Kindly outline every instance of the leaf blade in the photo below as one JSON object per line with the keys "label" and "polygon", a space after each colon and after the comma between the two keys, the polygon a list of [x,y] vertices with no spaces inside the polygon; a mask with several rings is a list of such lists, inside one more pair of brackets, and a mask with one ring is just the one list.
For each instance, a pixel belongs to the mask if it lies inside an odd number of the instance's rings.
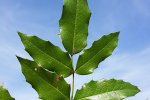
{"label": "leaf blade", "polygon": [[1,84],[0,87],[0,100],[16,100],[12,97],[11,96],[7,89],[5,89]]}
{"label": "leaf blade", "polygon": [[18,32],[19,35],[25,47],[25,49],[30,55],[34,60],[37,63],[43,67],[51,71],[53,71],[60,75],[63,75],[61,76],[66,77],[72,74],[73,70],[72,62],[70,57],[68,53],[63,52],[60,48],[54,45],[50,42],[49,41],[45,41],[35,36],[29,36],[20,32]]}
{"label": "leaf blade", "polygon": [[125,82],[121,80],[109,79],[111,80],[96,81],[92,81],[86,84],[81,88],[83,89],[77,90],[75,97],[75,99],[73,100],[121,100],[131,96],[137,95],[136,94],[141,91],[135,86],[134,86],[131,84],[127,82]]}
{"label": "leaf blade", "polygon": [[91,47],[88,49],[84,50],[83,54],[80,55],[78,60],[77,63],[76,69],[76,73],[79,74],[83,75],[90,74],[94,71],[93,70],[97,68],[99,63],[103,61],[105,59],[112,54],[113,50],[117,47],[119,32],[115,32],[108,35],[105,35],[93,43],[92,47]]}
{"label": "leaf blade", "polygon": [[91,13],[88,7],[88,3],[87,0],[64,0],[64,2],[62,16],[59,22],[60,30],[60,34],[62,41],[63,44],[66,50],[72,55],[77,53],[84,49],[86,47],[87,43],[86,41],[88,33],[88,26],[91,14]]}
{"label": "leaf blade", "polygon": [[[39,98],[45,100],[49,100],[50,96],[51,98],[51,100],[57,100],[61,99],[65,100],[69,100],[70,94],[70,85],[66,83],[66,82],[63,77],[61,77],[55,73],[53,72],[48,71],[43,68],[39,66],[33,61],[28,60],[20,57],[17,57],[21,65],[22,70],[22,74],[23,73],[25,77],[27,82],[31,84],[34,89],[38,92],[39,96]],[[62,86],[63,84],[63,88]]]}

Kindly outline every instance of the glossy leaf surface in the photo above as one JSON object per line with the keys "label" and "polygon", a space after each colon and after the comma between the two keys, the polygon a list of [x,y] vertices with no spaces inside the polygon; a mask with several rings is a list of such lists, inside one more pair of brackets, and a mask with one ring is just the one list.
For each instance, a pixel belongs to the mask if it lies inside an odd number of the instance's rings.
{"label": "glossy leaf surface", "polygon": [[94,71],[93,70],[97,68],[99,63],[103,61],[105,59],[112,54],[113,51],[116,47],[118,42],[118,38],[119,32],[114,32],[116,33],[112,33],[108,35],[105,35],[98,40],[94,42],[91,48],[84,50],[83,54],[80,55],[77,63],[76,69],[76,73],[79,74],[83,75],[86,74],[90,74]]}
{"label": "glossy leaf surface", "polygon": [[51,71],[53,71],[60,75],[63,75],[61,76],[66,77],[72,74],[73,70],[72,63],[71,59],[68,53],[64,52],[58,47],[54,45],[50,42],[49,41],[45,41],[35,36],[29,36],[20,32],[18,32],[19,35],[25,47],[25,49],[30,55],[34,60],[39,65]]}
{"label": "glossy leaf surface", "polygon": [[38,92],[39,96],[40,99],[45,100],[69,100],[70,96],[70,85],[68,85],[64,79],[55,73],[53,72],[51,72],[39,66],[33,61],[32,61],[18,57],[17,57],[22,67],[22,71],[25,77],[27,82],[31,84],[34,89]]}
{"label": "glossy leaf surface", "polygon": [[133,96],[139,92],[140,91],[137,87],[132,85],[132,84],[125,82],[121,80],[119,80],[111,79],[111,80],[95,81],[91,81],[83,86],[82,89],[78,90],[77,91],[75,97],[75,99],[73,100],[121,100],[127,97]]}
{"label": "glossy leaf surface", "polygon": [[87,43],[88,28],[89,21],[91,14],[91,13],[88,7],[88,3],[87,0],[64,0],[64,2],[62,16],[59,23],[60,29],[60,34],[62,41],[63,44],[66,50],[72,55],[77,53],[84,49],[86,47]]}
{"label": "glossy leaf surface", "polygon": [[11,96],[7,89],[4,88],[4,87],[0,85],[0,100],[16,100],[12,97]]}

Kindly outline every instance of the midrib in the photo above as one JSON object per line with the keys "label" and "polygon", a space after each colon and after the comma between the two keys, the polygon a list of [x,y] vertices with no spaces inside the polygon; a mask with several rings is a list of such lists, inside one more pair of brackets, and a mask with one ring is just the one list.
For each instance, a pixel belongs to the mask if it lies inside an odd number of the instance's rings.
{"label": "midrib", "polygon": [[25,41],[26,41],[31,44],[40,51],[44,54],[57,62],[61,64],[68,69],[71,70],[71,69],[64,64],[58,60],[52,57],[40,49],[35,45],[31,42],[26,39]]}
{"label": "midrib", "polygon": [[74,24],[75,22],[74,27],[73,38],[72,51],[72,55],[74,52],[74,46],[75,38],[76,30],[77,18],[78,6],[78,0],[76,0],[75,15],[75,20]]}
{"label": "midrib", "polygon": [[111,42],[112,41],[114,41],[112,40],[116,37],[114,37],[110,42],[109,41],[105,47],[104,45],[104,48],[97,53],[90,59],[85,63],[79,67],[80,68],[76,70],[78,70],[84,66],[85,65],[91,60],[98,54],[106,48]]}
{"label": "midrib", "polygon": [[[60,91],[53,86],[54,85],[48,84],[48,82],[42,78],[39,74],[34,71],[36,75],[38,75],[40,78],[42,80],[51,87],[53,88],[63,96],[68,100],[69,100],[68,97],[67,98],[64,94],[60,93],[62,92]],[[24,64],[28,67],[29,66],[24,63],[23,64]],[[30,67],[29,69],[31,69]],[[33,72],[33,69],[32,70]]]}

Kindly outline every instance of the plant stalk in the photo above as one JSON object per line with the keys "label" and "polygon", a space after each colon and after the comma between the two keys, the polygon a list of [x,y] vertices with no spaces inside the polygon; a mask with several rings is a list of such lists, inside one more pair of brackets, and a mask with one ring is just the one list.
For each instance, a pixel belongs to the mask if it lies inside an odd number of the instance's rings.
{"label": "plant stalk", "polygon": [[[72,88],[71,95],[71,99],[69,100],[73,100],[74,94],[74,69],[73,67],[73,71],[72,80],[72,85],[71,90]],[[71,59],[73,63],[73,55],[71,55]]]}
{"label": "plant stalk", "polygon": [[72,91],[71,96],[71,100],[73,100],[74,94],[74,74],[73,72],[72,79]]}

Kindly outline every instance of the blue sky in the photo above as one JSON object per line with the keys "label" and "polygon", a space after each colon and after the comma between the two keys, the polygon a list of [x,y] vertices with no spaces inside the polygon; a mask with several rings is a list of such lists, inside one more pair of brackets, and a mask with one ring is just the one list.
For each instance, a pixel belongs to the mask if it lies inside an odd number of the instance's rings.
{"label": "blue sky", "polygon": [[[93,72],[95,73],[88,76],[80,76],[76,75],[76,84],[75,89],[79,88],[85,83],[91,80],[91,79],[98,80],[105,78],[109,79],[111,78],[122,79],[138,86],[142,91],[134,97],[129,98],[126,100],[143,100],[150,99],[150,86],[149,88],[150,80],[150,43],[150,6],[150,0],[88,0],[90,8],[92,12],[92,16],[90,22],[89,29],[88,44],[87,48],[91,46],[92,42],[100,37],[105,34],[116,31],[120,31],[119,44],[113,55],[100,64],[98,69]],[[63,0],[0,0],[0,82],[9,90],[12,95],[17,100],[38,100],[38,95],[25,80],[24,76],[22,75],[20,65],[15,56],[16,54],[23,57],[31,59],[31,58],[24,50],[24,48],[17,34],[17,30],[29,34],[36,35],[44,39],[49,40],[54,44],[60,46],[64,51],[64,49],[61,43],[61,40],[58,36],[59,31],[58,22],[61,15],[61,11]],[[74,60],[76,62],[78,55],[75,55]],[[66,79],[70,84],[70,77]]]}

